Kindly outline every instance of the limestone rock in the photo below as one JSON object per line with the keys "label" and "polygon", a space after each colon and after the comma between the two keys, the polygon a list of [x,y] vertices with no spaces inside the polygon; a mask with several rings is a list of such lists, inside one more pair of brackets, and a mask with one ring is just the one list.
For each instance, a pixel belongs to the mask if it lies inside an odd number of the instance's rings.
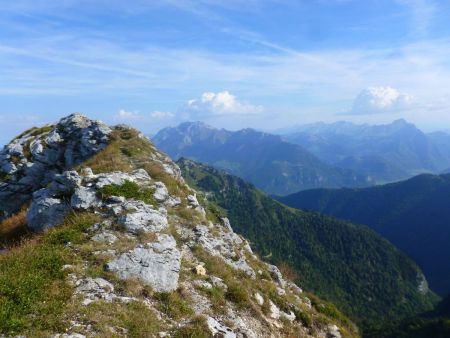
{"label": "limestone rock", "polygon": [[211,282],[211,284],[215,287],[221,288],[227,290],[228,288],[226,284],[225,284],[221,278],[214,276],[210,276],[209,278]]}
{"label": "limestone rock", "polygon": [[280,314],[281,317],[291,322],[293,322],[296,318],[295,314],[294,314],[291,310],[289,314],[283,311],[281,311]]}
{"label": "limestone rock", "polygon": [[279,308],[270,300],[269,301],[269,305],[270,317],[273,319],[279,319],[281,315],[281,312]]}
{"label": "limestone rock", "polygon": [[192,283],[197,286],[201,288],[207,289],[209,290],[213,288],[213,285],[210,283],[206,281],[202,280],[196,280]]}
{"label": "limestone rock", "polygon": [[148,232],[152,231],[153,232],[160,231],[168,226],[167,217],[161,212],[153,209],[148,205],[144,203],[140,203],[136,211],[122,216],[118,219],[118,223],[122,225],[131,233],[137,234],[141,231]]}
{"label": "limestone rock", "polygon": [[78,184],[78,179],[72,180],[71,172],[66,176],[57,176],[65,171],[84,161],[99,151],[106,147],[110,134],[112,130],[104,124],[98,121],[91,120],[80,114],[74,114],[62,119],[55,125],[40,129],[34,129],[12,141],[0,151],[0,170],[12,177],[0,185],[0,204],[7,215],[18,211],[23,205],[31,200],[33,192],[45,187],[53,181],[54,192],[58,194],[66,194]]}
{"label": "limestone rock", "polygon": [[236,334],[234,333],[232,329],[222,324],[212,317],[208,316],[207,320],[207,324],[211,332],[214,337],[232,338],[236,338]]}
{"label": "limestone rock", "polygon": [[86,336],[82,334],[76,333],[66,333],[62,334],[57,334],[52,337],[56,338],[86,338]]}
{"label": "limestone rock", "polygon": [[282,288],[285,288],[286,284],[286,283],[280,271],[277,267],[273,265],[267,264],[267,268],[275,282]]}
{"label": "limestone rock", "polygon": [[50,187],[53,192],[58,195],[65,195],[72,194],[76,188],[80,186],[82,180],[76,171],[66,171],[63,173],[55,176],[52,182]]}
{"label": "limestone rock", "polygon": [[35,231],[40,232],[63,222],[64,219],[70,210],[69,206],[60,199],[49,196],[47,189],[43,189],[34,194],[36,197],[33,201],[27,215],[28,227]]}
{"label": "limestone rock", "polygon": [[153,196],[157,202],[162,202],[166,201],[169,197],[169,193],[164,183],[160,182],[156,182],[154,185],[155,191],[153,195]]}
{"label": "limestone rock", "polygon": [[159,234],[156,242],[148,244],[146,247],[138,247],[122,255],[115,260],[107,264],[107,269],[111,271],[116,272],[120,279],[125,279],[135,277],[152,287],[153,290],[159,292],[168,292],[177,289],[181,262],[181,254],[177,248],[175,239],[171,235]]}
{"label": "limestone rock", "polygon": [[338,327],[335,325],[328,325],[327,332],[326,338],[341,338],[341,334]]}
{"label": "limestone rock", "polygon": [[264,298],[262,296],[259,292],[256,292],[254,296],[258,304],[258,305],[263,306],[264,302]]}
{"label": "limestone rock", "polygon": [[107,232],[104,232],[97,234],[92,237],[91,240],[97,242],[102,242],[111,243],[109,244],[116,242],[118,238],[113,233]]}
{"label": "limestone rock", "polygon": [[248,264],[245,257],[245,252],[236,253],[235,249],[243,244],[243,240],[231,230],[221,228],[220,225],[216,225],[214,229],[219,231],[215,236],[211,234],[208,227],[204,225],[198,225],[193,229],[196,236],[196,240],[194,245],[198,243],[207,251],[211,254],[216,256],[220,256],[224,259],[226,263],[232,267],[243,271],[253,278],[255,278],[256,274],[252,268]]}
{"label": "limestone rock", "polygon": [[78,281],[77,284],[78,284],[75,290],[75,295],[81,295],[85,298],[83,302],[84,305],[87,305],[93,301],[101,299],[107,301],[111,302],[114,298],[114,288],[112,284],[104,279],[100,278],[92,278],[88,277],[88,278]]}
{"label": "limestone rock", "polygon": [[97,194],[95,189],[91,187],[85,187],[81,186],[81,187],[76,188],[74,193],[71,198],[71,204],[72,208],[77,209],[87,209],[100,206],[101,205],[101,201]]}

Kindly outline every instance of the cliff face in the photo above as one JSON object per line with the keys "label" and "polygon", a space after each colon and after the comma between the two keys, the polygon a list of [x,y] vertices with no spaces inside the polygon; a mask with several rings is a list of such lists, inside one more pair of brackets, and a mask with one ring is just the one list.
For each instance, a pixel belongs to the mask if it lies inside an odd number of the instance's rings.
{"label": "cliff face", "polygon": [[277,267],[263,262],[253,253],[247,241],[232,231],[232,226],[226,218],[220,218],[197,199],[196,192],[185,183],[176,164],[159,151],[141,134],[130,128],[122,126],[111,128],[80,115],[71,115],[53,126],[29,131],[7,145],[1,153],[2,191],[0,197],[0,209],[4,211],[3,230],[21,217],[12,214],[22,208],[22,223],[35,233],[27,240],[7,250],[0,258],[0,333],[9,335],[73,337],[92,336],[229,337],[324,337],[357,336],[354,326],[330,305],[304,293],[300,287],[285,279]]}

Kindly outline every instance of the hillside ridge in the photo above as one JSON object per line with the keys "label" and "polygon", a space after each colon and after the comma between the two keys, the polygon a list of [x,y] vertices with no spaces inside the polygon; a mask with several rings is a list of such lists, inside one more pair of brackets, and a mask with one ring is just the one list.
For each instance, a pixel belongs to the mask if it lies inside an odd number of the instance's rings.
{"label": "hillside ridge", "polygon": [[[25,237],[3,243],[4,250],[0,257],[0,333],[8,335],[65,337],[120,336],[199,337],[356,337],[359,333],[350,321],[327,303],[305,294],[301,288],[285,278],[276,266],[261,261],[253,252],[246,240],[234,232],[229,221],[215,214],[198,200],[196,191],[186,184],[177,165],[159,151],[139,132],[126,126],[108,127],[100,122],[94,122],[79,114],[74,114],[47,128],[27,132],[5,147],[3,163],[15,164],[11,144],[30,145],[37,139],[48,141],[52,138],[59,147],[53,146],[45,149],[57,149],[54,159],[58,162],[43,180],[24,187],[27,198],[19,199],[16,208],[7,202],[0,228],[3,239],[21,227],[28,229]],[[29,175],[27,169],[40,161],[39,153],[32,152],[19,160],[26,168],[2,175],[2,187],[10,187]],[[92,151],[82,158],[86,133]],[[90,126],[103,131],[100,138]]]}

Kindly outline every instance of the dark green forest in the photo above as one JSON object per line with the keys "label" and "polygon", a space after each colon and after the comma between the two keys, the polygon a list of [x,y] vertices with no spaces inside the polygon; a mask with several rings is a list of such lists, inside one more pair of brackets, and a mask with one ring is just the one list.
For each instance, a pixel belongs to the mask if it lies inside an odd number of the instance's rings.
{"label": "dark green forest", "polygon": [[411,257],[423,270],[432,290],[444,297],[450,293],[450,186],[450,175],[437,175],[423,174],[405,181],[368,188],[354,189],[317,189],[300,192],[278,199],[283,203],[295,208],[312,210],[352,222],[367,225],[387,239]]}

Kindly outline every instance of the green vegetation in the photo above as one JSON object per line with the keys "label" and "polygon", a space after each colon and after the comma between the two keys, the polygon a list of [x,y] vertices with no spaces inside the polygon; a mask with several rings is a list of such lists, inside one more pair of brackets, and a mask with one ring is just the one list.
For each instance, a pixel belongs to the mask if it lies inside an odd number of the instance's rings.
{"label": "green vegetation", "polygon": [[191,322],[177,330],[173,335],[174,338],[211,338],[211,333],[207,325],[205,318],[200,316],[196,316]]}
{"label": "green vegetation", "polygon": [[158,309],[162,312],[168,316],[173,319],[177,319],[192,315],[193,313],[186,300],[184,295],[182,294],[182,290],[179,290],[171,292],[163,292],[154,294],[155,299],[159,301]]}
{"label": "green vegetation", "polygon": [[133,198],[145,202],[145,203],[155,205],[156,203],[153,197],[154,189],[142,187],[136,183],[128,180],[121,185],[107,185],[99,189],[99,193],[103,199],[108,198],[112,196],[122,196],[129,199]]}
{"label": "green vegetation", "polygon": [[283,203],[292,207],[311,210],[357,223],[367,225],[387,239],[411,257],[422,269],[432,290],[443,296],[450,294],[450,270],[447,265],[450,260],[450,207],[450,175],[432,175],[427,174],[417,176],[405,181],[370,188],[358,189],[320,189],[301,192],[280,198]]}
{"label": "green vegetation", "polygon": [[[148,337],[153,336],[159,332],[160,326],[159,321],[154,312],[149,309],[145,304],[135,301],[126,304],[118,302],[108,303],[103,301],[99,301],[90,304],[86,307],[77,310],[77,315],[86,319],[91,324],[93,329],[97,332],[97,336],[106,337],[117,336],[121,336],[125,335],[131,337]],[[123,328],[124,332],[119,332],[112,336],[111,327]]]}
{"label": "green vegetation", "polygon": [[97,221],[97,217],[90,214],[73,214],[68,216],[63,226],[50,230],[44,234],[24,242],[13,248],[8,252],[0,256],[0,333],[8,335],[23,333],[31,333],[35,335],[40,332],[64,331],[66,323],[61,317],[72,294],[72,290],[65,282],[66,272],[62,271],[62,265],[71,263],[76,259],[66,246],[69,241],[75,243],[80,241],[84,236],[84,231]]}
{"label": "green vegetation", "polygon": [[31,133],[30,131],[30,135],[35,137],[37,136],[44,135],[42,134],[49,133],[52,129],[53,131],[54,126],[52,125],[45,125],[45,126],[38,128],[34,128],[34,129]]}
{"label": "green vegetation", "polygon": [[430,337],[437,338],[445,338],[450,337],[450,296],[439,303],[433,311],[399,322],[395,320],[390,323],[387,327],[375,327],[372,331],[367,333],[367,337],[372,338],[426,338]]}
{"label": "green vegetation", "polygon": [[29,129],[26,130],[14,138],[13,140],[16,140],[21,138],[24,136],[29,135],[34,137],[39,136],[46,133],[50,132],[54,127],[53,125],[46,125],[42,127],[33,127]]}
{"label": "green vegetation", "polygon": [[233,282],[228,284],[228,289],[226,293],[225,294],[226,299],[227,299],[235,303],[238,308],[243,308],[249,305],[249,297],[247,291],[237,282]]}
{"label": "green vegetation", "polygon": [[[354,319],[364,328],[374,324],[395,318],[403,318],[431,309],[437,297],[431,293],[423,295],[417,291],[417,276],[420,270],[409,258],[367,227],[355,225],[310,212],[304,212],[289,208],[270,198],[241,179],[191,161],[179,160],[179,164],[188,183],[205,192],[209,201],[220,206],[230,220],[234,230],[248,238],[254,250],[276,264],[285,263],[295,270],[293,276],[297,275],[296,282],[304,288],[333,303]],[[328,315],[335,315],[335,309],[327,307],[316,309]]]}

